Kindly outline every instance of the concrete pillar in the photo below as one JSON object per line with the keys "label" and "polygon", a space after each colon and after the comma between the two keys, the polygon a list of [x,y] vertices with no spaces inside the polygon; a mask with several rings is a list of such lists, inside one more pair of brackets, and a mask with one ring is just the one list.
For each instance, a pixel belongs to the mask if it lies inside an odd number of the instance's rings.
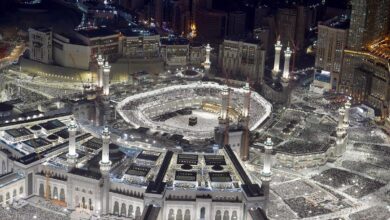
{"label": "concrete pillar", "polygon": [[277,40],[277,43],[275,45],[275,53],[274,66],[272,72],[273,77],[276,78],[280,70],[280,55],[281,53],[282,45],[280,40]]}
{"label": "concrete pillar", "polygon": [[101,54],[99,54],[97,58],[98,67],[97,82],[98,82],[97,84],[99,88],[102,88],[103,86],[103,70],[104,60]]}
{"label": "concrete pillar", "polygon": [[109,65],[108,61],[106,61],[103,67],[103,95],[108,96],[109,94],[110,75],[111,66]]}
{"label": "concrete pillar", "polygon": [[76,139],[77,125],[74,119],[71,119],[71,121],[68,127],[69,137],[69,142],[67,158],[70,161],[68,162],[74,163],[77,158],[78,158],[78,154],[76,152]]}
{"label": "concrete pillar", "polygon": [[292,52],[288,46],[287,48],[284,52],[284,56],[285,58],[284,63],[284,67],[282,77],[282,81],[287,82],[288,82],[290,75],[289,77],[290,73],[290,60]]}

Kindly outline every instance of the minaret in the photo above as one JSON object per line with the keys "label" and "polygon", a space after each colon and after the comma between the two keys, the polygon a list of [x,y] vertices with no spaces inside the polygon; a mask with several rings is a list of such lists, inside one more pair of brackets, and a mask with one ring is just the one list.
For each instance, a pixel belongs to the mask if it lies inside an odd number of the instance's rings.
{"label": "minaret", "polygon": [[229,142],[229,120],[228,116],[229,96],[229,87],[225,84],[222,89],[221,96],[221,105],[220,114],[218,118],[219,123],[217,128],[216,126],[215,131],[215,137],[216,143],[217,143],[222,147],[226,144],[230,143]]}
{"label": "minaret", "polygon": [[78,155],[76,151],[76,139],[77,125],[74,119],[72,118],[70,123],[68,127],[69,137],[69,144],[67,158],[70,163],[73,164],[75,163],[78,157]]}
{"label": "minaret", "polygon": [[273,148],[274,143],[272,141],[270,137],[268,137],[264,144],[264,150],[265,148],[264,155],[264,161],[263,170],[261,173],[262,186],[266,200],[265,204],[267,204],[269,199],[270,183],[272,174],[271,169],[271,155]]}
{"label": "minaret", "polygon": [[336,147],[335,156],[338,157],[343,156],[341,155],[345,152],[345,148],[346,130],[344,124],[345,110],[342,106],[339,110],[339,114],[338,125],[336,129]]}
{"label": "minaret", "polygon": [[246,84],[243,89],[244,89],[244,99],[241,123],[243,130],[242,139],[240,149],[240,157],[242,161],[247,161],[249,158],[249,118],[250,98],[251,92],[250,90],[249,83],[246,83]]}
{"label": "minaret", "polygon": [[344,124],[345,110],[342,106],[340,109],[339,107],[339,113],[338,124],[337,128],[343,128],[344,126]]}
{"label": "minaret", "polygon": [[101,204],[102,206],[101,213],[104,215],[109,213],[109,199],[110,179],[109,172],[111,168],[111,162],[109,159],[109,153],[110,135],[110,131],[109,133],[108,127],[104,127],[104,129],[102,132],[102,158],[100,162],[99,161],[100,169],[103,179],[103,191]]}
{"label": "minaret", "polygon": [[108,96],[109,94],[110,75],[111,66],[109,65],[108,61],[106,61],[103,67],[103,95]]}
{"label": "minaret", "polygon": [[282,76],[282,80],[283,82],[287,82],[289,81],[290,69],[290,60],[292,52],[290,49],[289,45],[284,52],[284,56],[285,58],[284,63],[284,67]]}
{"label": "minaret", "polygon": [[250,94],[250,90],[249,83],[246,83],[244,87],[243,86],[244,92],[244,101],[243,106],[242,117],[245,118],[249,116]]}
{"label": "minaret", "polygon": [[109,151],[110,137],[110,133],[108,129],[108,127],[104,127],[103,131],[102,132],[102,158],[100,162],[100,166],[111,165],[111,161],[109,159]]}
{"label": "minaret", "polygon": [[345,114],[343,122],[344,124],[345,129],[348,129],[349,125],[349,111],[351,107],[351,103],[349,99],[348,99],[346,103],[345,104]]}
{"label": "minaret", "polygon": [[206,54],[206,59],[204,63],[203,64],[203,65],[207,76],[209,73],[209,72],[211,65],[210,57],[210,53],[212,49],[210,46],[210,44],[207,44],[206,48],[205,46]]}
{"label": "minaret", "polygon": [[277,43],[275,45],[275,55],[274,66],[272,71],[272,75],[274,79],[276,79],[278,74],[280,70],[280,57],[282,46],[280,39],[278,37]]}
{"label": "minaret", "polygon": [[101,54],[99,54],[97,58],[98,70],[97,83],[98,81],[97,86],[100,88],[104,87],[103,86],[103,70],[104,60]]}
{"label": "minaret", "polygon": [[229,95],[229,89],[227,85],[224,85],[221,95],[221,105],[220,120],[224,121],[228,120],[227,118],[228,113]]}

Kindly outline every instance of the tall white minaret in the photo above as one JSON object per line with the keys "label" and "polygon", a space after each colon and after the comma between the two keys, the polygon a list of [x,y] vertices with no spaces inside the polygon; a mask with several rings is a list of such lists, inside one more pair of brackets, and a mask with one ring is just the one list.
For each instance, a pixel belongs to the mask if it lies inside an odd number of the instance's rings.
{"label": "tall white minaret", "polygon": [[110,133],[107,126],[104,128],[102,132],[102,158],[100,162],[100,165],[111,165],[111,162],[109,158],[109,151],[110,137]]}
{"label": "tall white minaret", "polygon": [[210,53],[212,49],[210,46],[210,44],[207,44],[205,48],[206,52],[206,59],[204,63],[203,64],[206,74],[209,74],[209,72],[211,65],[210,57]]}
{"label": "tall white minaret", "polygon": [[336,147],[335,156],[338,157],[343,156],[341,155],[345,152],[346,136],[346,130],[344,124],[345,110],[342,106],[339,110],[339,114],[338,125],[336,129]]}
{"label": "tall white minaret", "polygon": [[338,124],[337,128],[343,128],[344,126],[344,124],[345,110],[342,106],[340,109],[339,107],[339,113]]}
{"label": "tall white minaret", "polygon": [[103,71],[104,59],[100,53],[97,58],[98,70],[97,83],[98,81],[97,86],[100,88],[104,87],[103,86]]}
{"label": "tall white minaret", "polygon": [[247,109],[251,106],[249,106],[250,102],[250,90],[249,83],[246,83],[244,87],[243,86],[244,92],[244,101],[243,106],[242,117],[245,118],[249,116],[249,109]]}
{"label": "tall white minaret", "polygon": [[280,39],[278,39],[275,45],[275,53],[274,66],[272,72],[272,77],[276,79],[278,74],[280,71],[280,58],[282,46]]}
{"label": "tall white minaret", "polygon": [[109,94],[110,75],[111,66],[109,65],[108,61],[106,61],[103,67],[103,95],[108,96]]}
{"label": "tall white minaret", "polygon": [[264,160],[263,171],[261,172],[261,176],[262,186],[266,200],[267,201],[266,204],[267,204],[269,199],[270,183],[272,175],[271,168],[271,156],[273,148],[274,143],[272,141],[270,137],[268,137],[264,144],[264,150],[265,148],[264,155]]}
{"label": "tall white minaret", "polygon": [[242,161],[246,161],[249,160],[249,150],[250,152],[249,143],[249,131],[250,133],[249,126],[249,116],[250,98],[250,94],[251,96],[249,84],[247,82],[243,88],[244,92],[244,98],[242,114],[242,118],[240,122],[242,126],[243,130],[240,148],[240,157]]}
{"label": "tall white minaret", "polygon": [[109,195],[110,183],[110,179],[109,170],[110,172],[112,162],[110,161],[109,156],[109,155],[110,133],[108,129],[108,127],[104,127],[103,131],[102,132],[102,158],[100,162],[99,161],[100,169],[103,179],[103,194],[101,204],[101,213],[104,215],[109,213]]}
{"label": "tall white minaret", "polygon": [[271,172],[271,155],[273,148],[273,143],[271,138],[269,137],[268,137],[264,144],[265,151],[264,156],[264,163],[263,170],[261,174],[261,175],[266,177],[270,177],[272,173]]}
{"label": "tall white minaret", "polygon": [[283,82],[287,82],[289,81],[290,69],[290,60],[292,52],[290,49],[289,45],[284,52],[284,56],[285,58],[284,63],[284,67],[282,76],[282,80]]}
{"label": "tall white minaret", "polygon": [[72,118],[70,123],[68,127],[69,137],[69,144],[67,158],[70,163],[75,163],[77,158],[78,158],[78,155],[76,151],[76,139],[77,125],[74,119]]}
{"label": "tall white minaret", "polygon": [[348,99],[346,103],[345,104],[345,114],[343,122],[344,124],[345,129],[348,129],[349,125],[349,111],[351,107],[351,103],[349,99]]}
{"label": "tall white minaret", "polygon": [[221,95],[221,106],[220,119],[223,120],[227,120],[228,109],[229,99],[229,89],[227,85],[224,85]]}

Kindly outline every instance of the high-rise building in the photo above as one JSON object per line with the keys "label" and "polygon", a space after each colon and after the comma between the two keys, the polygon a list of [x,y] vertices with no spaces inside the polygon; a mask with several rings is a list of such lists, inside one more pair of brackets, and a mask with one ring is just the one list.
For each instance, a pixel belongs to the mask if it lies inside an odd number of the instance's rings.
{"label": "high-rise building", "polygon": [[389,29],[390,11],[390,0],[351,0],[352,7],[351,16],[348,44],[348,48],[354,50],[360,50],[369,43],[371,43],[377,39],[383,37],[387,34]]}
{"label": "high-rise building", "polygon": [[390,0],[379,0],[375,1],[365,0],[351,0],[352,7],[351,18],[347,49],[344,50],[344,53],[339,91],[352,97],[352,103],[359,103],[364,102],[375,109],[383,119],[388,115],[390,99],[390,73],[388,67],[390,64],[390,54],[388,50],[390,44],[389,31],[389,18]]}
{"label": "high-rise building", "polygon": [[245,12],[240,11],[237,11],[229,13],[228,22],[228,31],[227,35],[230,36],[243,36],[245,35],[246,21],[246,16]]}
{"label": "high-rise building", "polygon": [[364,50],[357,51],[348,49],[344,50],[344,54],[341,78],[339,87],[339,91],[347,95],[351,96],[354,103],[364,102],[380,112],[382,117],[386,117],[388,111],[390,100],[390,72],[388,68],[390,64],[390,54],[388,50],[390,43],[390,38],[386,37],[368,45]]}
{"label": "high-rise building", "polygon": [[161,27],[162,26],[163,18],[163,0],[154,0],[154,15],[155,23],[159,26]]}
{"label": "high-rise building", "polygon": [[262,49],[259,43],[259,41],[253,40],[238,41],[234,40],[226,40],[220,45],[219,52],[219,58],[218,65],[222,70],[222,72],[227,74],[232,77],[236,78],[240,78],[244,80],[248,77],[253,81],[262,82],[264,74],[265,50]]}
{"label": "high-rise building", "polygon": [[201,10],[198,15],[197,22],[198,32],[199,36],[203,38],[212,40],[219,39],[223,38],[226,34],[227,30],[227,15],[226,13],[222,11],[210,10]]}
{"label": "high-rise building", "polygon": [[331,20],[318,24],[318,36],[316,58],[315,63],[315,67],[320,70],[329,72],[331,76],[331,86],[332,90],[337,90],[340,78],[341,69],[343,56],[343,51],[347,45],[348,33],[349,21],[344,18],[346,17],[337,17]]}
{"label": "high-rise building", "polygon": [[48,64],[52,63],[52,30],[49,28],[38,27],[40,28],[30,28],[28,29],[29,35],[29,56],[31,60],[33,60]]}
{"label": "high-rise building", "polygon": [[280,39],[283,45],[287,45],[289,41],[290,42],[294,42],[295,38],[297,16],[297,12],[295,8],[279,8],[277,14],[277,26],[278,30],[277,32],[279,36],[280,34]]}
{"label": "high-rise building", "polygon": [[305,39],[306,35],[310,29],[310,27],[313,27],[316,21],[316,16],[317,8],[313,6],[305,5],[299,5],[283,8],[279,8],[277,12],[276,18],[276,22],[277,30],[276,32],[277,36],[280,35],[281,42],[285,45],[289,42],[294,44],[294,48],[298,51],[295,52],[303,51],[302,49],[305,44]]}
{"label": "high-rise building", "polygon": [[121,6],[125,8],[130,10],[134,10],[141,9],[144,5],[144,0],[127,0],[125,1],[121,1],[119,2]]}
{"label": "high-rise building", "polygon": [[258,6],[255,10],[254,26],[255,30],[257,28],[263,27],[267,22],[264,18],[268,16],[270,12],[270,7],[266,6]]}

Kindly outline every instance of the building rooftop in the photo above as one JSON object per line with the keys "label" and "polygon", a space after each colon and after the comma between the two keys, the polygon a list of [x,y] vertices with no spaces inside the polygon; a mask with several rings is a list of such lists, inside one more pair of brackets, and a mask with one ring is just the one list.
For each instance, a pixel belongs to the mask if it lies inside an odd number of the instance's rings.
{"label": "building rooftop", "polygon": [[229,37],[226,37],[225,40],[240,42],[240,41],[245,43],[259,45],[261,44],[261,40],[254,38],[244,38],[237,36],[233,36]]}
{"label": "building rooftop", "polygon": [[138,176],[146,177],[148,174],[151,168],[143,166],[138,165],[133,163],[133,165],[132,163],[128,169],[127,169],[126,173],[127,175]]}
{"label": "building rooftop", "polygon": [[146,192],[146,193],[161,194],[165,188],[166,183],[164,182],[163,181],[169,167],[169,165],[173,155],[173,152],[171,151],[167,151],[164,158],[159,171],[154,181],[151,181],[147,187]]}
{"label": "building rooftop", "polygon": [[196,172],[184,171],[176,171],[175,174],[175,180],[180,181],[189,181],[193,182],[196,181],[197,177],[196,179],[197,174]]}
{"label": "building rooftop", "polygon": [[30,135],[33,133],[26,128],[22,127],[23,128],[18,128],[6,130],[5,132],[9,135],[15,138],[23,137],[24,136]]}
{"label": "building rooftop", "polygon": [[52,143],[40,137],[37,138],[32,139],[22,142],[25,144],[35,149],[38,148],[49,145]]}
{"label": "building rooftop", "polygon": [[0,188],[1,188],[5,186],[21,179],[25,177],[24,176],[18,173],[6,173],[8,174],[4,174],[0,176]]}
{"label": "building rooftop", "polygon": [[152,161],[157,161],[159,157],[162,154],[158,152],[148,151],[142,151],[142,152],[138,154],[137,159],[147,160]]}
{"label": "building rooftop", "polygon": [[65,127],[65,124],[58,120],[59,119],[54,119],[56,120],[52,120],[44,123],[39,124],[40,126],[46,130],[51,130],[56,129],[61,127]]}
{"label": "building rooftop", "polygon": [[169,37],[167,38],[161,38],[161,44],[168,45],[187,45],[189,44],[189,40],[185,38],[179,37]]}
{"label": "building rooftop", "polygon": [[82,176],[88,178],[96,179],[97,180],[101,179],[102,176],[101,173],[92,171],[90,170],[83,169],[77,168],[73,168],[74,169],[70,170],[70,173],[80,176]]}
{"label": "building rooftop", "polygon": [[328,20],[324,22],[319,22],[319,25],[322,25],[327,26],[332,28],[341,29],[345,29],[345,30],[349,29],[350,23],[350,21],[346,16],[342,15],[343,16],[338,16]]}
{"label": "building rooftop", "polygon": [[331,146],[327,143],[321,143],[309,142],[302,140],[290,140],[292,141],[287,141],[286,143],[281,145],[276,148],[276,152],[283,153],[298,155],[310,154],[317,153],[323,153],[327,151],[327,149]]}
{"label": "building rooftop", "polygon": [[209,172],[209,175],[211,182],[231,182],[232,180],[232,179],[229,172]]}
{"label": "building rooftop", "polygon": [[81,30],[75,31],[78,33],[84,36],[89,38],[104,37],[118,35],[116,32],[107,28],[96,28],[98,29]]}
{"label": "building rooftop", "polygon": [[206,155],[204,156],[206,164],[207,165],[226,165],[226,163],[225,159],[223,155]]}
{"label": "building rooftop", "polygon": [[196,165],[198,164],[198,155],[192,154],[178,154],[177,157],[177,164],[181,164]]}
{"label": "building rooftop", "polygon": [[147,29],[140,27],[131,27],[133,28],[129,28],[120,30],[121,31],[119,32],[125,36],[129,37],[138,36],[149,36],[158,35],[158,34],[155,30],[151,29]]}
{"label": "building rooftop", "polygon": [[31,29],[41,32],[47,33],[52,31],[52,29],[47,27],[34,27],[36,28],[31,28]]}

